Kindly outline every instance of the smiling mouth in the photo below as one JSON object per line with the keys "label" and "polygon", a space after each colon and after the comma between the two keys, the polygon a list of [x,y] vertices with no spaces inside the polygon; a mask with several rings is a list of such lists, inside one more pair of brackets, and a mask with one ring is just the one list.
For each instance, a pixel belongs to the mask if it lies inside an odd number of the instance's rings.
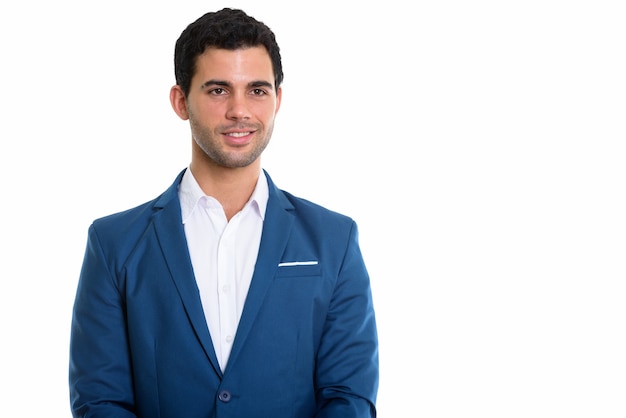
{"label": "smiling mouth", "polygon": [[253,136],[256,131],[242,131],[238,132],[230,132],[224,133],[225,143],[231,146],[240,147],[246,146],[253,140]]}
{"label": "smiling mouth", "polygon": [[228,133],[225,135],[232,137],[238,138],[246,136],[251,134],[252,132],[248,131],[250,132],[236,132]]}

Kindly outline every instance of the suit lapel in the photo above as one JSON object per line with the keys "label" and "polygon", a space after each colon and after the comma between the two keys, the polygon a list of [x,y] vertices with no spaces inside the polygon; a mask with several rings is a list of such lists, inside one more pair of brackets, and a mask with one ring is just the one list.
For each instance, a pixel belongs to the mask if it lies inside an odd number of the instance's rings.
{"label": "suit lapel", "polygon": [[[216,373],[221,377],[222,373],[212,344],[192,266],[182,223],[180,203],[178,197],[178,186],[184,173],[184,169],[169,189],[155,202],[154,226],[158,242],[189,319]],[[266,293],[272,282],[288,240],[294,220],[292,212],[293,207],[282,192],[274,184],[269,176],[264,172],[268,181],[269,195],[257,261],[243,312],[239,324],[235,341],[229,358],[228,365],[235,363],[263,303]]]}
{"label": "suit lapel", "polygon": [[178,187],[184,171],[179,174],[174,184],[157,200],[155,207],[156,212],[153,218],[157,239],[169,269],[170,274],[174,282],[191,323],[213,367],[218,375],[222,375],[212,343],[205,317],[190,258],[182,221],[180,203],[178,197]]}
{"label": "suit lapel", "polygon": [[292,212],[293,207],[284,195],[282,191],[278,190],[268,175],[264,172],[268,180],[269,196],[264,222],[259,250],[253,276],[237,331],[236,337],[229,358],[227,368],[235,362],[254,323],[256,317],[262,305],[267,291],[273,281],[277,269],[288,240],[294,220]]}

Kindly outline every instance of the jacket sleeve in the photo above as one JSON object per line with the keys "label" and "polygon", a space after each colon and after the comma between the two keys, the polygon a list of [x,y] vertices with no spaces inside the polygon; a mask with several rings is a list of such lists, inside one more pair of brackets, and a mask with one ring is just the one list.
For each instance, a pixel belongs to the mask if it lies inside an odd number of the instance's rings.
{"label": "jacket sleeve", "polygon": [[69,372],[70,398],[71,409],[74,417],[99,417],[120,418],[135,417],[133,388],[125,318],[123,293],[115,276],[112,260],[107,260],[99,241],[96,229],[93,224],[89,229],[87,245],[74,303],[71,327]]}
{"label": "jacket sleeve", "polygon": [[318,410],[316,418],[355,418],[376,417],[375,403],[379,380],[378,349],[377,332],[369,276],[365,266],[358,242],[357,225],[353,222],[344,258],[338,274],[336,284],[329,308],[320,347],[317,354],[316,391]]}

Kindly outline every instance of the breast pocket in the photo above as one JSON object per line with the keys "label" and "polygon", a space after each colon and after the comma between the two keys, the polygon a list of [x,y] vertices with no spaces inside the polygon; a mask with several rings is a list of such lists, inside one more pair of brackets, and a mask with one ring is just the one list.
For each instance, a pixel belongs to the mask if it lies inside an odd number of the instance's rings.
{"label": "breast pocket", "polygon": [[284,262],[279,264],[278,269],[276,275],[277,278],[282,277],[296,277],[321,276],[321,265],[316,261],[314,262]]}

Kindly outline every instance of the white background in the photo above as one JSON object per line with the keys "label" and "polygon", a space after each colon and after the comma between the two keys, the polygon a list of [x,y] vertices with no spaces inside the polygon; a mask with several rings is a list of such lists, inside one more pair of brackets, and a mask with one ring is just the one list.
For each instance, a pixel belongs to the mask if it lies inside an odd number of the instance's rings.
{"label": "white background", "polygon": [[360,226],[361,243],[371,276],[379,325],[381,372],[379,417],[524,417],[626,417],[625,189],[626,17],[620,1],[319,1],[315,2],[257,1],[119,1],[97,2],[25,0],[0,5],[1,90],[0,165],[2,183],[0,325],[2,339],[0,417],[69,417],[67,370],[71,309],[89,224],[94,218],[147,201],[165,189],[189,162],[189,127],[171,111],[167,92],[174,82],[172,58],[175,40],[186,25],[205,12],[226,6],[241,7],[273,28],[282,50],[285,74],[283,102],[263,164],[280,187],[352,216]]}

